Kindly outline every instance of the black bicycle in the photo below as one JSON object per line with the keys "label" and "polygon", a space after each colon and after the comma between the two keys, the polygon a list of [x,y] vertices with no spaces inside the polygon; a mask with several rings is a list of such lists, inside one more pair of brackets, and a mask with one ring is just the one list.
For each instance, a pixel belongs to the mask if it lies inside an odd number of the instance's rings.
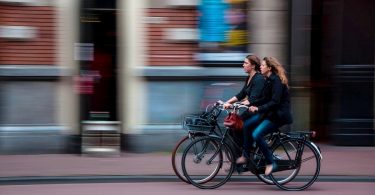
{"label": "black bicycle", "polygon": [[[274,183],[280,188],[286,190],[301,190],[305,189],[313,184],[319,175],[321,155],[319,148],[308,139],[313,134],[308,132],[282,133],[278,131],[275,133],[268,135],[267,140],[269,145],[273,152],[273,156],[279,168],[273,172],[269,177],[264,177],[265,163],[264,157],[258,148],[251,152],[251,157],[248,163],[244,165],[238,165],[234,162],[241,154],[242,149],[233,139],[231,135],[231,129],[225,127],[225,131],[220,135],[210,135],[197,138],[187,146],[182,156],[181,164],[183,173],[185,177],[190,183],[199,188],[206,189],[211,189],[219,187],[227,182],[230,178],[234,171],[241,172],[250,171],[263,181],[269,181],[265,183]],[[235,109],[244,106],[239,104],[234,104]],[[308,169],[304,170],[305,166]]]}
{"label": "black bicycle", "polygon": [[[213,104],[209,104],[206,108],[205,112],[198,114],[185,116],[182,123],[183,128],[188,131],[187,135],[180,139],[175,146],[172,152],[171,158],[172,166],[173,170],[178,178],[187,183],[190,183],[186,178],[183,173],[181,165],[181,161],[183,153],[187,146],[192,142],[198,138],[209,135],[222,136],[224,131],[223,127],[219,125],[219,122],[224,115],[226,114],[222,114],[224,110],[222,102],[218,101],[217,103]],[[210,174],[206,174],[206,177],[202,177],[196,180],[195,179],[195,183],[205,183],[209,181],[217,175],[220,169],[220,165],[216,167],[211,169],[212,172]],[[261,173],[255,175],[263,182],[267,184],[273,184],[273,181],[268,177]],[[290,172],[290,175],[283,178],[278,178],[280,183],[284,183],[288,181],[296,175],[296,171],[293,172]],[[237,141],[233,140],[232,142],[237,150],[236,153],[241,153],[242,150],[240,146]],[[266,139],[268,143],[274,143],[275,136],[271,135],[267,135]],[[236,107],[233,107],[233,109],[239,109],[239,107],[243,107],[248,108],[239,103],[235,103]],[[242,168],[238,167],[238,173],[245,171],[246,169],[241,170]],[[256,153],[258,153],[260,149],[256,148]],[[228,139],[233,139],[233,133],[232,136]],[[228,114],[227,111],[223,113]]]}

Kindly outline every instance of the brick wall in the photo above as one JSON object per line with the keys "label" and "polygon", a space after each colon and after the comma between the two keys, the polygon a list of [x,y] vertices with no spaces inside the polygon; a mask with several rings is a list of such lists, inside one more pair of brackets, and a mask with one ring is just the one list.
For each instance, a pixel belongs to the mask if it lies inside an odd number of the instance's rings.
{"label": "brick wall", "polygon": [[56,63],[56,21],[55,23],[56,15],[56,11],[54,7],[38,6],[22,6],[2,5],[0,2],[0,26],[30,26],[36,28],[37,32],[36,38],[28,40],[12,40],[4,38],[0,38],[0,64],[7,65],[51,65]]}
{"label": "brick wall", "polygon": [[148,8],[146,15],[148,17],[160,17],[165,18],[165,21],[158,23],[150,23],[146,24],[147,34],[148,53],[147,64],[153,66],[168,66],[172,65],[175,66],[182,65],[180,66],[196,65],[197,63],[194,59],[194,54],[198,48],[198,44],[195,42],[175,42],[169,41],[164,38],[164,31],[169,28],[196,28],[197,24],[197,12],[195,8],[188,9]]}

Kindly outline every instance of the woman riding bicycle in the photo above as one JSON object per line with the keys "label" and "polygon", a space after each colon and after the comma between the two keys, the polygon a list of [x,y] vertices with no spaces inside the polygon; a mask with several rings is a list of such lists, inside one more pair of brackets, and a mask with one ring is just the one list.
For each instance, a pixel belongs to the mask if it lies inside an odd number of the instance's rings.
{"label": "woman riding bicycle", "polygon": [[259,58],[255,55],[249,55],[244,59],[243,66],[244,70],[248,75],[248,76],[244,85],[241,91],[236,95],[227,101],[223,105],[225,109],[230,107],[232,103],[240,101],[244,101],[242,103],[246,105],[250,105],[254,102],[260,101],[259,100],[262,96],[262,92],[265,84],[265,80],[263,76],[259,73],[260,69],[260,62]]}
{"label": "woman riding bicycle", "polygon": [[[248,76],[242,89],[239,93],[230,99],[225,102],[223,106],[226,109],[230,107],[232,103],[242,101],[242,104],[249,105],[258,105],[255,103],[260,101],[262,97],[262,93],[265,83],[265,79],[260,72],[260,62],[259,58],[255,55],[249,55],[244,59],[243,66],[244,72],[248,73]],[[236,138],[239,145],[243,145],[242,141],[243,137],[242,132],[234,132]],[[242,121],[248,118],[253,114],[247,110],[241,114]],[[241,136],[236,134],[241,133]]]}
{"label": "woman riding bicycle", "polygon": [[[251,148],[250,139],[252,138],[258,145],[265,157],[266,165],[265,175],[269,175],[276,167],[272,154],[268,146],[263,137],[267,134],[286,124],[292,124],[292,117],[290,111],[290,98],[288,86],[288,80],[286,76],[285,70],[275,57],[265,57],[262,61],[260,66],[261,72],[266,78],[266,83],[263,92],[263,99],[260,105],[256,106],[250,106],[249,110],[256,114],[252,117],[246,120],[244,124],[247,128],[244,128],[244,149],[243,156],[237,159],[236,163],[246,163],[249,156],[249,148]],[[253,128],[252,136],[247,136]]]}

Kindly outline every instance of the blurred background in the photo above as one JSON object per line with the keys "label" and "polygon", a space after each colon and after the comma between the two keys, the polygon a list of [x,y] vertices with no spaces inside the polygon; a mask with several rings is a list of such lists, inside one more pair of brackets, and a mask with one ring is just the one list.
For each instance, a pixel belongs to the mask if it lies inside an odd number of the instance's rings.
{"label": "blurred background", "polygon": [[113,152],[130,151],[135,152],[170,151],[178,139],[187,133],[180,126],[183,115],[203,111],[206,105],[217,100],[227,100],[240,90],[246,77],[242,67],[243,58],[250,53],[260,57],[273,56],[279,59],[288,71],[294,123],[287,129],[291,131],[312,130],[317,131],[317,141],[335,145],[350,146],[375,146],[374,105],[375,17],[374,13],[375,1],[371,0],[0,0],[0,154],[58,153],[85,153],[103,151]]}

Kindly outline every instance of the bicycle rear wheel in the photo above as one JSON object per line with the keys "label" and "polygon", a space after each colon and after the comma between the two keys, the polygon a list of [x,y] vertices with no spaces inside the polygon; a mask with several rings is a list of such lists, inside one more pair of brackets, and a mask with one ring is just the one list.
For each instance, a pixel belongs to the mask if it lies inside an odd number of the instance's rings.
{"label": "bicycle rear wheel", "polygon": [[199,188],[204,189],[213,189],[219,187],[227,182],[231,176],[234,170],[233,154],[229,147],[225,144],[221,144],[220,140],[212,137],[202,137],[198,138],[188,145],[182,156],[182,167],[183,173],[187,180],[193,185]]}
{"label": "bicycle rear wheel", "polygon": [[[320,154],[313,145],[306,141],[302,139],[296,138],[291,138],[282,141],[274,150],[276,154],[280,153],[284,154],[281,158],[276,160],[278,166],[277,170],[272,173],[270,177],[275,184],[280,188],[284,190],[294,191],[298,191],[303,190],[307,188],[313,184],[316,180],[319,174],[320,170]],[[292,180],[285,183],[280,182],[280,178],[284,177],[291,171],[295,169],[299,170]],[[291,142],[295,149],[290,149],[290,144]]]}

